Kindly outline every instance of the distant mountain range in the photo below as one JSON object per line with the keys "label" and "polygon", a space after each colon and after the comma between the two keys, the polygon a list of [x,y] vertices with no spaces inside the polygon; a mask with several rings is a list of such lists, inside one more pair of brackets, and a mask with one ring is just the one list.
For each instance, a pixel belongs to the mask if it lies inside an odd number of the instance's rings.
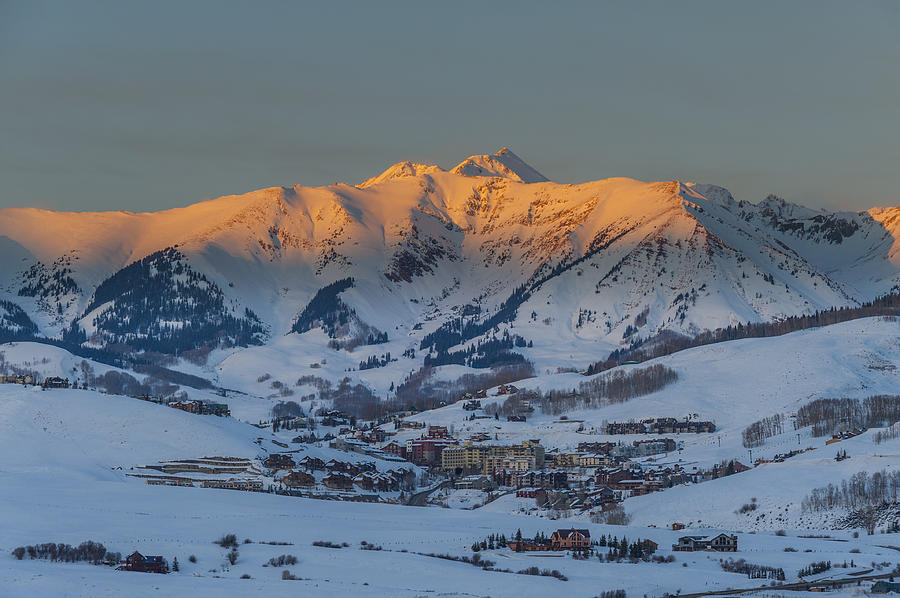
{"label": "distant mountain range", "polygon": [[851,306],[900,289],[900,208],[877,208],[862,212],[832,212],[805,208],[772,196],[756,204],[735,199],[722,187],[676,181],[646,183],[621,177],[576,185],[552,183],[505,147],[493,155],[473,156],[450,170],[405,161],[358,185],[276,187],[156,213],[66,213],[27,208],[0,210],[0,341],[28,337],[64,338],[72,345],[125,353],[145,351],[174,354],[202,347],[266,344],[288,334],[345,351],[367,344],[389,343],[395,357],[402,351],[412,368],[423,363],[486,366],[528,358],[551,361],[554,351],[583,354],[585,365],[618,347],[666,330],[686,335],[739,322],[768,321],[836,306]]}

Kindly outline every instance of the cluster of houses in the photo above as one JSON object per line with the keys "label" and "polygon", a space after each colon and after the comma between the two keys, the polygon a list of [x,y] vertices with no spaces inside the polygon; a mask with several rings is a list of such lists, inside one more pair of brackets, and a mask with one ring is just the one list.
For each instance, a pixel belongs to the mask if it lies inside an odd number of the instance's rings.
{"label": "cluster of houses", "polygon": [[[510,550],[517,552],[544,551],[586,551],[592,547],[590,531],[586,529],[569,528],[556,530],[549,538],[523,539],[510,540],[506,543]],[[673,551],[689,552],[700,551],[729,552],[737,552],[738,546],[737,536],[722,533],[714,536],[682,536],[672,547]],[[641,541],[651,553],[658,549],[658,544],[649,539]]]}
{"label": "cluster of houses", "polygon": [[39,379],[35,376],[31,374],[14,374],[10,375],[0,375],[0,384],[38,385],[45,389],[67,389],[71,387],[77,388],[77,380],[75,385],[70,383],[69,379],[55,376]]}
{"label": "cluster of houses", "polygon": [[[405,485],[413,484],[414,473],[411,468],[399,468],[380,473],[372,462],[349,463],[332,459],[327,462],[317,457],[306,456],[297,463],[288,455],[272,454],[263,464],[273,469],[289,469],[279,480],[286,488],[312,488],[318,483],[312,472],[317,471],[327,472],[321,483],[324,487],[335,490],[351,490],[355,487],[367,491],[390,492],[399,491]],[[299,469],[293,470],[296,465]]]}
{"label": "cluster of houses", "polygon": [[832,436],[830,439],[826,440],[826,446],[835,443],[840,442],[843,440],[849,439],[859,435],[866,431],[866,428],[854,428],[854,429],[834,434]]}
{"label": "cluster of houses", "polygon": [[186,400],[182,401],[177,401],[168,403],[169,407],[181,410],[189,413],[203,415],[230,416],[230,411],[227,404],[207,402],[196,400]]}
{"label": "cluster of houses", "polygon": [[[458,440],[450,437],[447,426],[428,426],[427,431],[419,438],[407,440],[404,446],[395,440],[382,447],[382,451],[410,461],[415,464],[423,466],[437,466],[441,464],[441,456],[444,450],[459,444]],[[401,423],[418,423],[404,420],[400,420]],[[424,423],[414,428],[425,428]]]}
{"label": "cluster of houses", "polygon": [[639,422],[611,422],[607,424],[606,433],[610,435],[629,434],[664,434],[697,433],[708,433],[715,432],[716,426],[712,421],[702,421],[691,419],[678,420],[674,418],[665,417],[646,419]]}

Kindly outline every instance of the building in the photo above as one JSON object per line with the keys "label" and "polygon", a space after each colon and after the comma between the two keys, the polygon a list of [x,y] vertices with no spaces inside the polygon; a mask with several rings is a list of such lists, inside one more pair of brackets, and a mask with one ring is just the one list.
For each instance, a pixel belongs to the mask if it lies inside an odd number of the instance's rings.
{"label": "building", "polygon": [[66,389],[70,387],[69,378],[50,377],[43,380],[41,384],[42,388],[57,388]]}
{"label": "building", "polygon": [[870,591],[874,594],[896,593],[900,593],[900,582],[896,582],[880,580],[873,584]]}
{"label": "building", "polygon": [[120,570],[142,572],[165,574],[169,572],[168,566],[165,560],[162,556],[145,556],[137,551],[125,558],[124,564],[117,568]]}
{"label": "building", "polygon": [[450,438],[449,432],[447,427],[443,426],[435,425],[429,425],[424,438],[438,438],[445,439]]}
{"label": "building", "polygon": [[286,469],[293,468],[296,464],[290,455],[274,453],[268,456],[263,463],[264,466],[271,469]]}
{"label": "building", "polygon": [[263,482],[259,480],[235,479],[231,478],[227,480],[205,480],[201,482],[201,487],[206,488],[225,489],[261,492],[263,489]]}
{"label": "building", "polygon": [[517,541],[513,540],[506,542],[509,549],[515,552],[549,551],[551,550],[551,546],[547,544],[535,542],[531,540]]}
{"label": "building", "polygon": [[490,478],[484,475],[470,475],[456,481],[454,484],[454,489],[465,489],[488,490],[493,487],[493,483]]}
{"label": "building", "polygon": [[608,464],[609,460],[607,456],[601,454],[595,453],[593,454],[579,455],[577,462],[578,467],[593,468],[603,466]]}
{"label": "building", "polygon": [[217,403],[203,403],[201,409],[201,414],[205,415],[230,416],[230,411],[227,404]]}
{"label": "building", "polygon": [[571,528],[569,529],[559,529],[554,532],[550,538],[552,550],[589,550],[591,541],[590,538],[590,531],[586,529],[579,529]]}
{"label": "building", "polygon": [[406,447],[394,440],[393,440],[381,448],[383,452],[397,456],[401,458],[406,458]]}
{"label": "building", "polygon": [[314,457],[307,456],[299,461],[299,466],[310,471],[317,471],[315,470],[324,471],[326,468],[326,463],[322,459]]}
{"label": "building", "polygon": [[168,403],[169,406],[189,413],[204,415],[229,416],[230,410],[226,404],[218,403],[205,403],[198,400],[187,400],[183,401],[177,401]]}
{"label": "building", "polygon": [[418,465],[438,465],[442,464],[442,456],[446,449],[457,446],[459,443],[455,440],[447,438],[421,438],[407,441],[406,448],[406,458]]}
{"label": "building", "polygon": [[684,536],[679,538],[677,543],[672,546],[672,551],[682,551],[686,552],[703,551],[730,552],[737,552],[737,547],[738,543],[736,535],[728,535],[723,533],[713,537],[701,536]]}
{"label": "building", "polygon": [[316,479],[312,474],[301,471],[290,471],[280,480],[284,485],[291,488],[298,487],[310,487],[316,485]]}
{"label": "building", "polygon": [[350,476],[339,473],[331,473],[324,478],[322,483],[327,487],[333,489],[340,489],[345,490],[352,489],[354,484],[353,480]]}
{"label": "building", "polygon": [[531,487],[546,489],[564,489],[568,487],[568,474],[564,471],[530,471],[514,474],[510,485],[520,488]]}
{"label": "building", "polygon": [[534,465],[530,468],[538,468],[543,467],[545,454],[544,447],[534,440],[528,440],[519,445],[500,445],[474,444],[470,442],[466,442],[461,446],[450,448],[444,451],[441,456],[441,466],[444,470],[461,472],[482,470],[488,474],[499,468],[495,466],[487,467],[485,461],[489,457],[498,457],[502,458],[515,457],[533,457]]}
{"label": "building", "polygon": [[509,470],[513,472],[525,472],[533,470],[537,467],[534,455],[506,456],[501,456],[487,455],[483,461],[483,473],[490,474],[499,470]]}

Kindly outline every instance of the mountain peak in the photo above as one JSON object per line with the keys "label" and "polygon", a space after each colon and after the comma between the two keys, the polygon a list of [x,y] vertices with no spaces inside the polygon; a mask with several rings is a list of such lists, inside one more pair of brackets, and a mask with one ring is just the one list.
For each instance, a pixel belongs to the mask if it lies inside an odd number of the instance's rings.
{"label": "mountain peak", "polygon": [[527,183],[548,182],[547,178],[525,162],[509,149],[504,147],[492,155],[481,155],[471,156],[454,168],[451,172],[455,174],[466,176],[481,176],[506,178],[518,182]]}
{"label": "mountain peak", "polygon": [[435,165],[430,165],[412,162],[407,160],[395,164],[391,166],[382,173],[365,181],[357,186],[363,188],[368,187],[397,178],[412,177],[438,172],[442,172],[441,168]]}

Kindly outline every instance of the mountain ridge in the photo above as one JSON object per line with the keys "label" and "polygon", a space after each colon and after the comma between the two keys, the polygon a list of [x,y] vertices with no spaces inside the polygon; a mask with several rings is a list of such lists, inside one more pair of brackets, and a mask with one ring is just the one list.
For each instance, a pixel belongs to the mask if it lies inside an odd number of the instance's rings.
{"label": "mountain ridge", "polygon": [[[859,212],[814,211],[771,196],[756,204],[736,199],[722,186],[679,181],[644,182],[622,177],[571,185],[551,182],[506,148],[494,154],[470,157],[451,170],[403,161],[358,185],[272,187],[155,213],[68,213],[16,208],[0,210],[0,241],[13,259],[0,267],[0,298],[21,307],[45,336],[58,338],[65,330],[81,329],[92,347],[122,345],[136,349],[148,331],[135,322],[158,319],[152,326],[210,328],[214,323],[234,322],[240,338],[266,343],[291,331],[294,321],[321,288],[348,277],[356,282],[341,295],[358,324],[328,329],[338,346],[360,346],[345,336],[371,329],[389,337],[392,355],[419,353],[400,364],[411,372],[422,364],[424,350],[440,361],[438,345],[448,352],[471,351],[478,344],[505,336],[532,341],[533,347],[507,347],[542,366],[550,366],[554,347],[565,346],[585,356],[578,363],[588,364],[607,352],[666,330],[685,335],[740,322],[768,321],[836,306],[852,306],[897,289],[900,282],[900,207]],[[172,310],[182,318],[171,322],[162,313],[117,312],[126,322],[114,326],[95,309],[87,310],[96,290],[118,272],[155,253],[177,250],[178,262],[169,281],[176,291],[172,300],[192,306],[199,294],[187,285],[207,284],[221,294],[213,311]],[[196,347],[235,341],[235,335],[212,333],[195,338]],[[121,300],[137,310],[141,288]],[[427,336],[444,339],[436,344],[423,343]],[[105,309],[119,309],[113,296]],[[305,331],[308,342],[321,343]]]}

